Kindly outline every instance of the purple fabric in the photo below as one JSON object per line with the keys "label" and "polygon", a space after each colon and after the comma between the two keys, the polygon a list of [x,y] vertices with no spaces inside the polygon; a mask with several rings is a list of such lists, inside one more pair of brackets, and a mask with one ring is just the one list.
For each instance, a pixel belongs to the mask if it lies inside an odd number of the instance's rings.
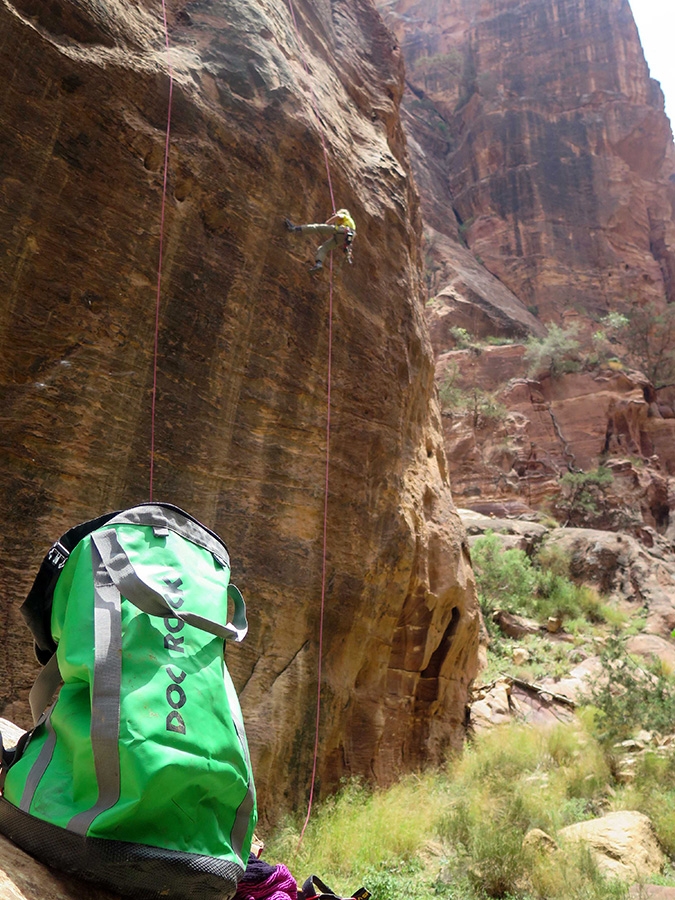
{"label": "purple fabric", "polygon": [[272,876],[275,872],[275,866],[271,865],[258,857],[251,853],[248,860],[247,867],[239,883],[258,883],[264,881]]}
{"label": "purple fabric", "polygon": [[[297,883],[286,866],[282,865],[271,867],[259,860],[249,862],[245,875],[239,883],[233,900],[298,900]],[[271,868],[273,872],[265,877],[265,872]]]}

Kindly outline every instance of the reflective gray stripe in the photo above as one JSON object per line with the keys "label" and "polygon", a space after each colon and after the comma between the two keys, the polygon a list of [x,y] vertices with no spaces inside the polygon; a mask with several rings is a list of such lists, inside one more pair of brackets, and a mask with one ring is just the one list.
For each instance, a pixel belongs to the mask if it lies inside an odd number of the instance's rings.
{"label": "reflective gray stripe", "polygon": [[226,567],[230,568],[230,561],[227,549],[220,539],[215,535],[209,532],[201,525],[178,512],[160,505],[148,505],[125,510],[107,522],[107,526],[119,524],[148,525],[152,527],[167,528],[210,552]]}
{"label": "reflective gray stripe", "polygon": [[[255,790],[252,775],[250,775],[247,792],[236,813],[230,836],[230,845],[242,863],[245,869],[247,862],[243,857],[243,847],[251,822],[251,816],[255,803]],[[247,762],[248,772],[252,772],[246,737],[244,731],[243,724],[233,712],[232,719]]]}
{"label": "reflective gray stripe", "polygon": [[69,831],[84,835],[95,818],[118,802],[120,794],[119,730],[121,677],[121,595],[110,578],[95,544],[91,544],[94,577],[94,643],[95,657],[92,696],[91,741],[99,796],[94,806],[74,816],[66,826]]}
{"label": "reflective gray stripe", "polygon": [[233,603],[233,621],[222,624],[185,610],[177,611],[164,596],[142,580],[135,570],[114,530],[107,527],[91,534],[91,540],[98,550],[109,575],[121,595],[142,611],[150,615],[162,617],[173,617],[201,630],[224,639],[233,639],[238,642],[243,640],[248,630],[245,605],[241,594],[235,586],[228,586],[228,597]]}
{"label": "reflective gray stripe", "polygon": [[56,651],[42,669],[36,679],[29,693],[29,703],[35,727],[40,718],[52,701],[62,679],[58,664]]}
{"label": "reflective gray stripe", "polygon": [[36,759],[27,776],[19,807],[23,812],[29,812],[32,801],[38,785],[52,758],[56,742],[56,735],[51,722],[52,707],[45,715],[41,723],[38,719],[38,724],[44,724],[47,731],[47,737]]}

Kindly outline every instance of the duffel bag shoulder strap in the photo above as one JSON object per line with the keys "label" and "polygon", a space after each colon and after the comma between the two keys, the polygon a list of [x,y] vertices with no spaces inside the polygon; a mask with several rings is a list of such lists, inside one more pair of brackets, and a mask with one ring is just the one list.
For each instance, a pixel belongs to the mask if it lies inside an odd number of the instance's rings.
{"label": "duffel bag shoulder strap", "polygon": [[50,548],[43,560],[27,598],[20,608],[20,612],[30,629],[34,639],[36,658],[44,666],[57,649],[51,631],[51,617],[53,594],[56,583],[70,554],[81,540],[93,531],[101,527],[120,513],[116,512],[106,514],[73,527],[63,534]]}
{"label": "duffel bag shoulder strap", "polygon": [[231,621],[220,623],[184,609],[178,609],[169,603],[166,597],[140,577],[119,540],[114,528],[107,528],[92,534],[91,539],[99,553],[106,572],[119,593],[143,612],[153,616],[164,617],[171,616],[201,630],[227,640],[232,639],[238,642],[243,640],[248,630],[245,602],[239,590],[232,584],[228,584],[227,593],[233,607],[233,613]]}

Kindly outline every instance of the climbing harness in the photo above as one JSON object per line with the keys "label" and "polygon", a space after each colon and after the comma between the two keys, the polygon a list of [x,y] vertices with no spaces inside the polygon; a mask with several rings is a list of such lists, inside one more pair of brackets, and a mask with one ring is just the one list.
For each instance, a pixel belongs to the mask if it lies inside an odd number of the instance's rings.
{"label": "climbing harness", "polygon": [[153,500],[153,491],[155,444],[156,401],[157,387],[159,326],[159,317],[161,290],[161,277],[162,271],[165,215],[167,188],[173,88],[173,71],[171,62],[166,5],[166,0],[162,0],[162,10],[169,79],[169,88],[164,161],[163,181],[160,222],[157,283],[156,296],[154,343],[153,360],[153,380],[151,406],[151,424],[149,494],[149,500]]}
{"label": "climbing harness", "polygon": [[354,230],[347,228],[343,250],[349,264],[351,265],[353,262],[353,255],[352,244],[354,240],[355,234]]}

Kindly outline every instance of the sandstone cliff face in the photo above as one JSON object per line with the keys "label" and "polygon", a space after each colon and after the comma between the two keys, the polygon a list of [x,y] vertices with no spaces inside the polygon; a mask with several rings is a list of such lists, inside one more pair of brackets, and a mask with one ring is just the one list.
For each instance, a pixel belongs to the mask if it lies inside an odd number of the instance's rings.
{"label": "sandstone cliff face", "polygon": [[[351,208],[359,226],[353,267],[338,260],[333,301],[333,367],[327,575],[319,782],[325,792],[344,774],[362,774],[382,782],[461,741],[466,691],[476,665],[478,617],[468,555],[450,494],[421,293],[418,211],[397,109],[403,87],[400,55],[369,0],[341,0],[330,5],[296,0],[299,46],[286,5],[250,0],[172,0],[168,6],[174,91],[160,312],[154,498],[178,504],[218,531],[230,546],[234,577],[249,602],[251,629],[245,645],[228,650],[228,663],[240,688],[264,817],[304,802],[311,772],[321,586],[329,300],[327,273],[315,281],[305,272],[314,246],[284,232],[283,219],[322,221],[331,211],[317,114],[323,127],[337,204]],[[5,87],[0,114],[0,341],[2,549],[1,605],[3,620],[2,701],[6,716],[25,724],[27,687],[34,673],[28,636],[16,612],[42,556],[54,538],[77,521],[147,499],[156,279],[168,83],[160,3],[6,0],[0,6],[0,81]]]}
{"label": "sandstone cliff face", "polygon": [[379,3],[401,43],[407,63],[406,128],[412,136],[413,157],[432,247],[438,245],[434,233],[460,236],[490,271],[525,304],[547,321],[559,322],[570,308],[596,319],[611,309],[675,300],[675,227],[672,216],[675,197],[675,152],[659,86],[651,80],[627,0],[446,0],[442,4],[423,0],[383,0]]}
{"label": "sandstone cliff face", "polygon": [[538,509],[567,518],[567,513],[555,507],[560,500],[561,480],[568,472],[591,472],[601,465],[610,471],[613,481],[594,527],[612,527],[633,532],[650,548],[659,534],[672,541],[675,534],[675,419],[670,407],[649,402],[650,386],[643,374],[633,371],[613,371],[608,366],[551,377],[550,373],[529,374],[522,345],[484,347],[481,352],[449,351],[439,356],[438,369],[441,385],[450,372],[462,396],[494,396],[495,410],[468,407],[465,411],[447,405],[443,415],[445,439],[456,504],[493,515],[530,515]]}

